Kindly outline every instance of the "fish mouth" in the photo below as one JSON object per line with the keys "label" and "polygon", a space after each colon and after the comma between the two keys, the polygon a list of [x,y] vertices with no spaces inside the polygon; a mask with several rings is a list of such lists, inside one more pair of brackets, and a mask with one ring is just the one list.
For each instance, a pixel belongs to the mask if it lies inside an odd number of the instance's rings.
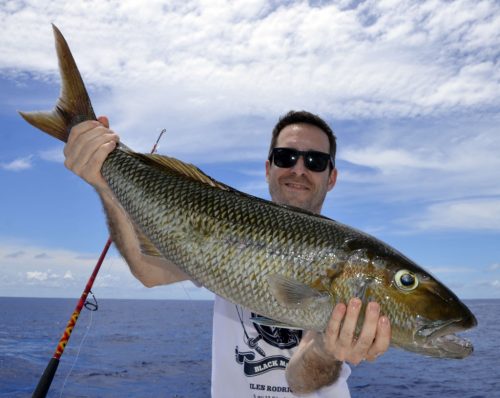
{"label": "fish mouth", "polygon": [[471,317],[440,321],[429,322],[417,330],[416,334],[419,338],[424,340],[424,353],[434,357],[461,359],[470,355],[473,351],[473,345],[471,341],[456,334],[456,333],[465,331],[477,325],[476,318],[472,315]]}

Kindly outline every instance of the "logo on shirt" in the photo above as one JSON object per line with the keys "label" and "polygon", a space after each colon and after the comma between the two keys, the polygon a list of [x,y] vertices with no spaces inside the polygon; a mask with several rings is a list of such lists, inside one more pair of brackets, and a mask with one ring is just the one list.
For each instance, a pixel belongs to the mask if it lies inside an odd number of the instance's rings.
{"label": "logo on shirt", "polygon": [[[286,349],[290,349],[298,345],[302,336],[302,331],[261,325],[253,322],[253,325],[258,334],[254,337],[250,337],[241,321],[244,333],[244,340],[246,344],[252,351],[240,351],[238,347],[235,348],[235,358],[237,363],[243,365],[244,374],[248,377],[256,376],[277,369],[285,369],[289,361],[288,357],[281,355],[266,356],[264,349],[258,344],[262,340],[272,346],[282,350]],[[258,353],[263,359],[256,359]],[[252,313],[252,317],[256,317],[256,314]]]}
{"label": "logo on shirt", "polygon": [[277,355],[266,357],[260,360],[255,360],[256,355],[255,352],[249,351],[239,351],[238,346],[235,349],[235,358],[237,363],[243,365],[244,374],[248,377],[258,376],[259,375],[275,369],[285,369],[289,361],[289,358],[279,355]]}
{"label": "logo on shirt", "polygon": [[[290,349],[296,347],[299,343],[302,337],[302,330],[295,330],[277,327],[265,326],[255,323],[253,323],[254,326],[259,335],[259,337],[269,344],[280,349]],[[257,314],[252,313],[252,317],[258,317]]]}

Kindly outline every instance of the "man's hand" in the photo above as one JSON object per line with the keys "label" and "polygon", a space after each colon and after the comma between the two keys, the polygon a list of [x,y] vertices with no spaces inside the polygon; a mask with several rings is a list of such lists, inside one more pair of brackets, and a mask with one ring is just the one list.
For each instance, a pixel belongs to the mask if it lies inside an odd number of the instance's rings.
{"label": "man's hand", "polygon": [[364,322],[359,337],[355,338],[356,326],[363,302],[358,298],[352,298],[347,306],[341,303],[336,305],[324,333],[310,331],[305,334],[296,352],[291,359],[286,370],[286,377],[290,387],[297,394],[304,394],[312,392],[334,383],[339,377],[343,360],[356,365],[365,359],[372,361],[385,352],[390,344],[391,330],[388,318],[380,315],[380,306],[373,301],[367,305]]}
{"label": "man's hand", "polygon": [[327,355],[330,355],[340,361],[346,361],[355,365],[364,360],[372,361],[389,349],[391,334],[390,322],[386,316],[380,316],[380,307],[378,303],[372,302],[368,303],[366,310],[364,322],[358,338],[355,338],[355,331],[362,304],[360,298],[352,298],[347,307],[343,304],[338,304],[334,309],[326,330],[323,336],[323,345]]}
{"label": "man's hand", "polygon": [[66,145],[64,149],[65,161],[65,166],[93,186],[98,190],[107,188],[107,185],[100,171],[104,161],[109,154],[117,145],[119,138],[114,132],[109,129],[109,123],[107,117],[99,117],[97,121],[87,121],[79,124],[72,128]]}

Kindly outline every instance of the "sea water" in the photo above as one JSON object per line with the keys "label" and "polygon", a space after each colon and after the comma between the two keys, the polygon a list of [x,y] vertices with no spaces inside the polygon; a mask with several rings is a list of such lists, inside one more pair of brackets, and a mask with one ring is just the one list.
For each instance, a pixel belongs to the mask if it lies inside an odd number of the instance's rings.
{"label": "sea water", "polygon": [[[211,342],[211,325],[213,302],[207,301],[138,300],[99,300],[98,311],[83,310],[61,360],[48,397],[169,397],[204,398],[210,396]],[[442,360],[391,349],[374,363],[366,363],[353,367],[349,382],[352,398],[417,397],[458,397],[463,398],[500,397],[500,300],[468,300],[467,303],[478,319],[479,326],[466,334],[474,342],[475,350],[473,355],[463,360]],[[0,298],[0,397],[30,397],[53,352],[77,301],[65,299],[15,298]]]}

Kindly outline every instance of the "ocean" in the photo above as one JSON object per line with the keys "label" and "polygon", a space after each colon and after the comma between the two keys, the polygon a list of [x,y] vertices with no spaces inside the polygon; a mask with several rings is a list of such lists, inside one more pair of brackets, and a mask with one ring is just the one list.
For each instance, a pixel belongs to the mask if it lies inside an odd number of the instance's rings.
{"label": "ocean", "polygon": [[[84,309],[64,353],[48,397],[151,397],[204,398],[210,396],[211,338],[212,301],[134,300],[119,300],[99,299],[99,309],[93,312]],[[395,349],[391,349],[374,363],[366,363],[353,367],[349,382],[352,398],[419,397],[456,397],[465,398],[500,397],[500,300],[467,300],[467,304],[478,318],[479,326],[466,334],[476,345],[473,355],[463,360],[445,360],[429,358]],[[0,397],[27,397],[31,395],[47,363],[55,350],[57,343],[76,304],[77,299],[0,298]]]}

